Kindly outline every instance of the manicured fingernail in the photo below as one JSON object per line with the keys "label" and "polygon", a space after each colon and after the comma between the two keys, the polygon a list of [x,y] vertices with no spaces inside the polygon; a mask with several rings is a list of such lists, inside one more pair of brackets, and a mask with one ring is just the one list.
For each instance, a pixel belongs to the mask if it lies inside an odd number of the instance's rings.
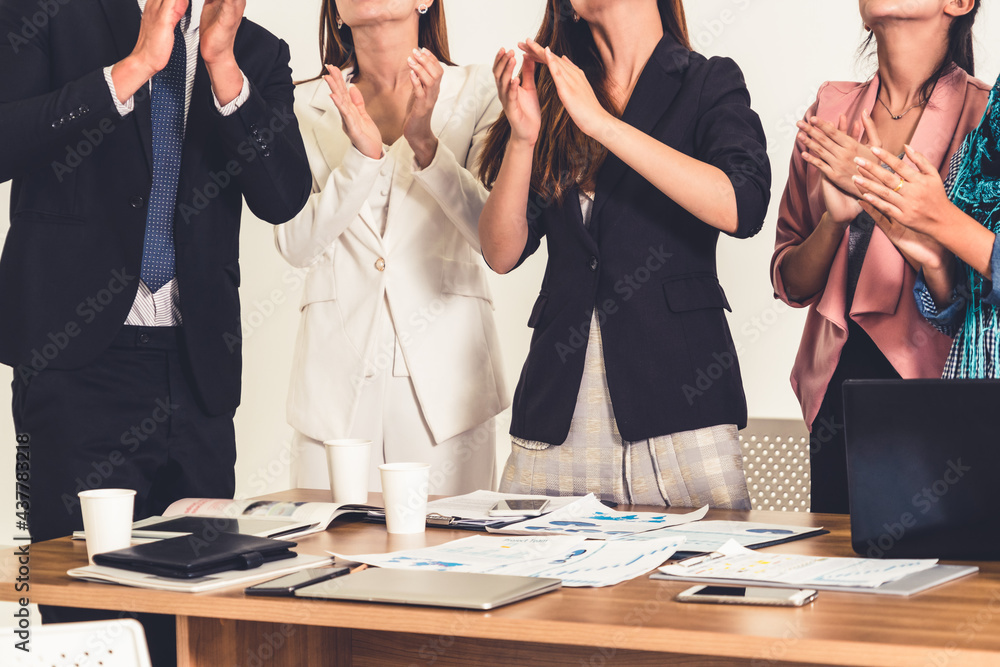
{"label": "manicured fingernail", "polygon": [[408,56],[407,61],[411,66],[415,66],[416,65],[416,61],[411,57],[409,57]]}
{"label": "manicured fingernail", "polygon": [[856,175],[852,177],[852,179],[855,183],[860,185],[864,184],[865,180],[860,176]]}
{"label": "manicured fingernail", "polygon": [[854,162],[858,165],[862,167],[866,167],[868,164],[866,160],[862,158],[858,157],[854,158]]}

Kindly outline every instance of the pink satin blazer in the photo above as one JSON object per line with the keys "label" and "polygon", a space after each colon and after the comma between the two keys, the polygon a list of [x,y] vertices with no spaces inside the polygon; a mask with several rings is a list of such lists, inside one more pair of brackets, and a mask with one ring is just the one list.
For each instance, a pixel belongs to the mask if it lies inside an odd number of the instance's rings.
{"label": "pink satin blazer", "polygon": [[[821,190],[822,174],[803,161],[798,144],[793,151],[787,185],[780,206],[771,271],[775,297],[794,307],[810,307],[791,377],[792,387],[801,405],[805,422],[811,429],[847,339],[846,298],[848,230],[837,250],[825,289],[804,302],[793,302],[787,295],[780,269],[789,249],[803,242],[813,232],[825,210]],[[929,325],[918,312],[912,292],[916,273],[881,230],[876,227],[865,258],[851,311],[851,318],[861,326],[903,378],[939,378],[952,341]],[[937,166],[944,179],[952,153],[959,147],[967,133],[977,126],[986,108],[990,86],[955,67],[938,82],[910,144]],[[841,114],[846,114],[851,128],[865,110],[873,111],[879,86],[878,74],[868,83],[830,82],[823,85],[805,118],[815,115],[835,123]]]}

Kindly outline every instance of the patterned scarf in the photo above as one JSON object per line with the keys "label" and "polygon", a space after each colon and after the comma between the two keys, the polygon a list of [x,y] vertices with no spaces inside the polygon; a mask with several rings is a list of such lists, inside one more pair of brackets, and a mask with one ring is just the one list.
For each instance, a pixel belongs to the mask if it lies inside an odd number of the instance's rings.
{"label": "patterned scarf", "polygon": [[[992,91],[984,117],[978,128],[968,135],[963,146],[964,158],[956,177],[951,197],[956,206],[996,234],[1000,234],[1000,78]],[[995,338],[1000,328],[997,308],[983,302],[987,280],[970,266],[967,270],[970,292],[965,323],[955,343],[959,352],[957,373],[958,377],[981,378],[1000,369],[1000,346],[995,345]],[[992,276],[993,281],[1000,280],[1000,276]]]}

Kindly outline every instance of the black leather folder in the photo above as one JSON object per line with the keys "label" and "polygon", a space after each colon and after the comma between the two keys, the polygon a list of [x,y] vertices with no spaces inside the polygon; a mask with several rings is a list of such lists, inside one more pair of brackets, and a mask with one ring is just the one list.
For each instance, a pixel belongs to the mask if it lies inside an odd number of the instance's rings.
{"label": "black leather folder", "polygon": [[219,532],[212,540],[200,535],[185,535],[95,555],[94,564],[118,568],[172,578],[191,579],[224,571],[253,569],[267,562],[296,557],[296,553],[289,549],[297,545],[290,541],[277,540],[233,533]]}

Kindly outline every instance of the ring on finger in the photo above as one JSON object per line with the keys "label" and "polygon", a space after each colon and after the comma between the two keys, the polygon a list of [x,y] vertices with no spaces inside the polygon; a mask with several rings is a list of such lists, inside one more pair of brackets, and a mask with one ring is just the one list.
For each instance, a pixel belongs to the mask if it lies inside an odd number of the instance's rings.
{"label": "ring on finger", "polygon": [[903,178],[900,178],[900,181],[896,188],[893,191],[897,193],[903,188],[905,181]]}

